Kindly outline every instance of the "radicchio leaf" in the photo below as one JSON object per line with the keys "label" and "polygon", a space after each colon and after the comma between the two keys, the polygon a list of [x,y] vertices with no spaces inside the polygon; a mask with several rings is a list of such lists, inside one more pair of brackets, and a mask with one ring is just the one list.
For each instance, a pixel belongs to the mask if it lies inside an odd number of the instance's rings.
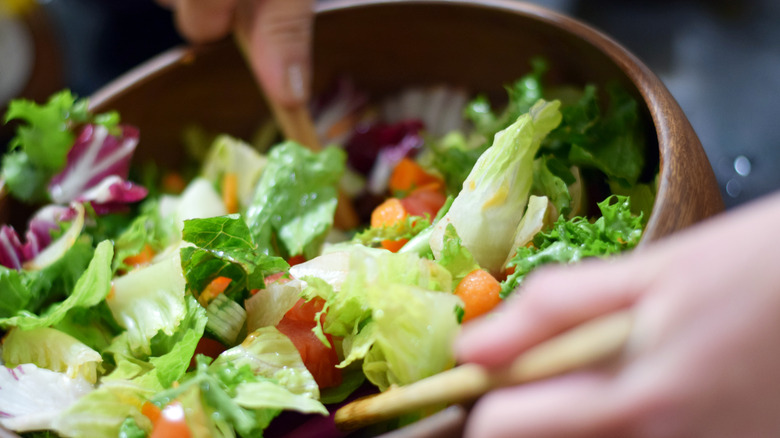
{"label": "radicchio leaf", "polygon": [[[381,150],[389,148],[401,147],[404,151],[405,156],[422,146],[422,139],[420,133],[424,128],[423,122],[415,119],[399,121],[393,124],[377,123],[369,126],[359,125],[346,145],[349,163],[354,169],[367,175],[371,170]],[[409,144],[413,145],[410,149]]]}
{"label": "radicchio leaf", "polygon": [[[129,170],[130,160],[138,142],[139,134],[136,128],[126,125],[119,126],[121,132],[119,136],[110,135],[108,129],[100,125],[89,124],[84,127],[67,156],[67,164],[64,170],[53,177],[48,187],[51,198],[54,202],[62,204],[81,199],[88,193],[98,205],[113,202],[126,202],[125,199],[138,200],[141,192],[132,188],[136,186],[116,185],[114,183],[126,180]],[[91,193],[90,189],[100,185],[111,175],[119,178],[103,187],[110,195]],[[126,196],[129,191],[134,194]]]}
{"label": "radicchio leaf", "polygon": [[25,244],[21,240],[17,232],[12,226],[4,225],[0,228],[0,264],[11,269],[21,270],[28,261],[33,259],[52,243],[51,231],[59,229],[58,222],[66,220],[70,220],[78,216],[78,212],[72,207],[49,205],[39,210],[33,217],[28,224]]}

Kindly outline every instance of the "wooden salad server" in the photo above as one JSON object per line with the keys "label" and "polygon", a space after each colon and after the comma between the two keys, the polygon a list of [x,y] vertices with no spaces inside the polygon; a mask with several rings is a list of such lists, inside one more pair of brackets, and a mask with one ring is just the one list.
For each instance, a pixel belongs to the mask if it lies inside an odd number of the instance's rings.
{"label": "wooden salad server", "polygon": [[470,401],[495,388],[521,384],[550,377],[594,365],[619,353],[627,342],[632,328],[632,317],[628,311],[621,311],[591,320],[530,349],[518,357],[507,367],[492,371],[475,364],[462,365],[402,387],[392,387],[385,392],[358,399],[340,408],[334,416],[337,428],[347,431],[356,429],[430,407]]}

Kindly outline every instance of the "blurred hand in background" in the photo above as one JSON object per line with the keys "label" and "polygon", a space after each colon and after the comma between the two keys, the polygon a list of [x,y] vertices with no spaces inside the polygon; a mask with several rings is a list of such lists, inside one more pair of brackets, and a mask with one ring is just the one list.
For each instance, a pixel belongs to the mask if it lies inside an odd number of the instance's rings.
{"label": "blurred hand in background", "polygon": [[468,421],[466,437],[695,437],[776,436],[780,428],[776,407],[780,404],[780,348],[777,338],[780,328],[780,280],[780,240],[773,231],[780,216],[780,193],[723,215],[629,255],[609,261],[586,261],[574,267],[543,268],[532,275],[495,316],[466,326],[456,348],[460,360],[493,367],[507,363],[528,348],[582,322],[627,307],[636,320],[625,354],[614,364],[520,386],[494,391],[478,401]]}
{"label": "blurred hand in background", "polygon": [[269,98],[281,105],[291,107],[307,102],[310,92],[311,68],[311,46],[314,0],[157,0],[160,4],[173,10],[176,18],[176,24],[181,34],[193,43],[205,43],[221,39],[234,32],[246,43],[250,65]]}

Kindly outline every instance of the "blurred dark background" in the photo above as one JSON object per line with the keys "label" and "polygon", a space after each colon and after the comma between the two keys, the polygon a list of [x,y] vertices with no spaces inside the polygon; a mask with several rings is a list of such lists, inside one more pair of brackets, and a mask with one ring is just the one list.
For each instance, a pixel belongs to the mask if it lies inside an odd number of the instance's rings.
{"label": "blurred dark background", "polygon": [[[722,0],[537,0],[533,2],[583,20],[616,39],[643,60],[664,82],[683,108],[700,138],[716,173],[723,197],[729,208],[780,188],[780,134],[775,121],[780,113],[780,3],[775,0],[744,0],[739,2]],[[59,88],[68,87],[81,96],[86,96],[123,73],[168,48],[183,43],[174,28],[171,14],[150,0],[0,0],[5,9],[26,10],[24,21],[0,8],[0,108],[4,107],[10,97],[21,95],[40,100]]]}

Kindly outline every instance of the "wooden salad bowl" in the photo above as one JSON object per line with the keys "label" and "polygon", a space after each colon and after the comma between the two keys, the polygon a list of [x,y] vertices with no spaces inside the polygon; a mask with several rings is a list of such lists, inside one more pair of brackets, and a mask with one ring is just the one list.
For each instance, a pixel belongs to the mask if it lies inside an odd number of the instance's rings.
{"label": "wooden salad bowl", "polygon": [[[657,196],[641,243],[647,244],[722,211],[724,207],[712,168],[690,123],[664,84],[636,57],[611,38],[578,21],[544,8],[512,0],[409,0],[337,0],[317,4],[314,38],[314,94],[326,89],[337,77],[350,76],[359,88],[379,98],[409,86],[452,84],[499,99],[506,94],[502,87],[530,71],[530,59],[538,55],[547,59],[550,69],[545,79],[554,84],[597,84],[601,90],[610,81],[619,83],[638,99],[647,122],[648,162],[658,165]],[[187,126],[197,125],[207,131],[228,133],[247,140],[269,114],[266,103],[232,39],[209,45],[177,48],[162,54],[122,76],[90,97],[94,111],[119,110],[123,121],[140,127],[141,136],[136,162],[153,161],[161,167],[175,166],[184,160],[182,133]],[[430,422],[399,431],[403,436],[450,436],[460,430],[465,415],[446,411]]]}

